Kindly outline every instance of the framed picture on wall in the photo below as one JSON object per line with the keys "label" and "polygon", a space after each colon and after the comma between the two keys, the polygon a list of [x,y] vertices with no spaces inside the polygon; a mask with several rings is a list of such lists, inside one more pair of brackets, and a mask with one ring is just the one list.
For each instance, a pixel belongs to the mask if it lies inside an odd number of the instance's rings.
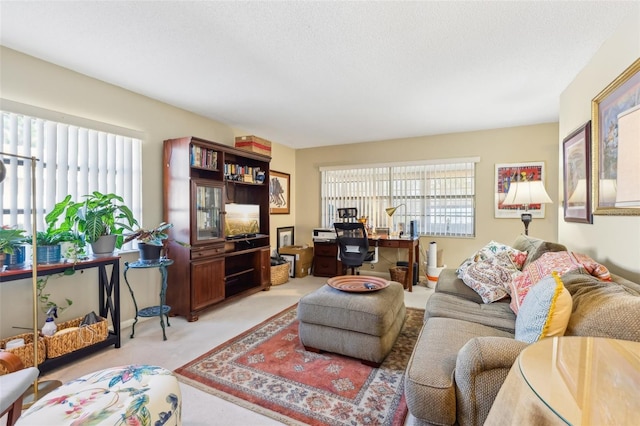
{"label": "framed picture on wall", "polygon": [[[521,218],[521,213],[525,206],[511,205],[506,205],[504,202],[512,182],[527,181],[535,181],[540,180],[544,183],[544,162],[527,162],[525,163],[516,163],[496,164],[495,168],[494,205],[494,212],[495,218]],[[531,204],[528,206],[533,218],[544,218],[545,215],[544,204]]]}
{"label": "framed picture on wall", "polygon": [[591,204],[592,200],[591,193],[591,157],[590,153],[591,137],[591,122],[589,121],[573,132],[563,140],[563,153],[564,221],[571,222],[592,223]]}
{"label": "framed picture on wall", "polygon": [[640,215],[640,209],[627,207],[640,207],[640,203],[635,205],[632,201],[639,202],[637,193],[640,162],[640,139],[637,130],[640,125],[640,69],[640,60],[639,58],[592,100],[592,133],[593,175],[594,215]]}
{"label": "framed picture on wall", "polygon": [[270,171],[269,194],[269,205],[271,214],[290,214],[290,175],[288,174],[272,170]]}

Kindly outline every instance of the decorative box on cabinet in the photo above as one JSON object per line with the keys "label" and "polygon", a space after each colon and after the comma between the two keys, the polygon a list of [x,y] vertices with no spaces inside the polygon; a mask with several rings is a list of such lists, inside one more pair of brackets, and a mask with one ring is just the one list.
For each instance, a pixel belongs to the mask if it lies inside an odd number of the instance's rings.
{"label": "decorative box on cabinet", "polygon": [[[224,301],[270,288],[269,195],[269,157],[194,137],[185,137],[164,141],[164,197],[163,206],[164,220],[174,225],[170,230],[169,256],[174,260],[174,265],[168,270],[167,304],[172,306],[172,314],[185,316],[190,321],[197,321],[199,312]],[[230,203],[245,204],[257,204],[259,208],[259,232],[244,238],[229,239],[225,234],[225,206]],[[189,243],[189,247],[180,246],[176,241]]]}

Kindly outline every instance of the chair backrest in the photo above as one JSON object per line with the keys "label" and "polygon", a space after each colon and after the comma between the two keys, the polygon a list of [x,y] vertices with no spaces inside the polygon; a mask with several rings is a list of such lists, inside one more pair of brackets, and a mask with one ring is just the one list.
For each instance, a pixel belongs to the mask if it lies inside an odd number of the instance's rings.
{"label": "chair backrest", "polygon": [[335,222],[334,226],[336,233],[336,241],[338,245],[340,259],[343,264],[350,267],[361,266],[367,254],[369,247],[368,237],[363,223],[357,222]]}

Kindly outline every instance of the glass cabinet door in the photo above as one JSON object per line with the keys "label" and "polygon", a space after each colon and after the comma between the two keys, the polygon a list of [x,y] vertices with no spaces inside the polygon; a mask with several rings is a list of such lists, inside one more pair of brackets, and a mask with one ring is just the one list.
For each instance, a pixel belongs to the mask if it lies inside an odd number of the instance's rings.
{"label": "glass cabinet door", "polygon": [[195,243],[202,243],[223,238],[222,229],[222,202],[223,188],[221,184],[204,181],[192,180],[192,189],[194,204],[193,208],[195,213],[192,239]]}

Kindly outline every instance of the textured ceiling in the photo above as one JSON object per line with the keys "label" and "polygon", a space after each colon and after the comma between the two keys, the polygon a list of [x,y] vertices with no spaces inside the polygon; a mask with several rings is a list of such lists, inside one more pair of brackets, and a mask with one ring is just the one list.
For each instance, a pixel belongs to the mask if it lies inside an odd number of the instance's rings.
{"label": "textured ceiling", "polygon": [[477,130],[557,121],[559,95],[628,14],[640,15],[639,2],[563,2],[547,1],[525,2],[332,2],[94,1],[0,1],[0,43],[5,46],[280,143],[297,148]]}

